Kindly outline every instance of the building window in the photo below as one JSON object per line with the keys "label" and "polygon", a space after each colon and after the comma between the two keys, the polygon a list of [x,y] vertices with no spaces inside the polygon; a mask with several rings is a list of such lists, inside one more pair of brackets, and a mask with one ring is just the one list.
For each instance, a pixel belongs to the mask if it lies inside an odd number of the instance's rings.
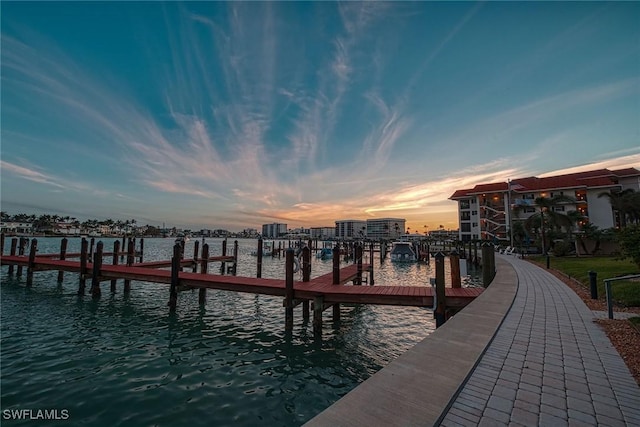
{"label": "building window", "polygon": [[472,212],[471,210],[471,215],[473,216],[477,216],[478,214],[477,210],[473,210]]}
{"label": "building window", "polygon": [[461,226],[461,231],[464,232],[470,232],[471,230],[470,224],[468,223],[462,223]]}
{"label": "building window", "polygon": [[524,207],[524,212],[527,213],[535,213],[536,211],[536,209],[532,207],[526,207],[525,209]]}
{"label": "building window", "polygon": [[565,210],[565,206],[556,206],[552,209],[556,212],[564,212]]}
{"label": "building window", "polygon": [[535,198],[533,193],[522,194],[522,199],[529,200],[534,200],[534,198]]}
{"label": "building window", "polygon": [[461,200],[460,203],[460,209],[469,209],[470,205],[470,204],[469,200]]}
{"label": "building window", "polygon": [[470,219],[470,213],[468,212],[462,212],[461,215],[461,220],[464,221],[469,221]]}
{"label": "building window", "polygon": [[477,227],[478,225],[478,223],[477,222],[473,222],[472,225],[472,227]]}

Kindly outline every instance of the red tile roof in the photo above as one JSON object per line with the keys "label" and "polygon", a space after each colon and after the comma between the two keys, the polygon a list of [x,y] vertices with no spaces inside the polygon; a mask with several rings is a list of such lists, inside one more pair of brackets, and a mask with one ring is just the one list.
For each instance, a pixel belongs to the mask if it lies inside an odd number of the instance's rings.
{"label": "red tile roof", "polygon": [[[614,171],[603,169],[546,177],[528,177],[511,180],[511,190],[518,192],[527,192],[575,188],[593,188],[612,187],[618,185],[616,180],[620,177],[627,177],[640,176],[640,171],[634,168],[628,168]],[[478,184],[472,189],[460,190],[456,191],[449,199],[455,199],[488,192],[504,192],[508,190],[509,184],[505,182],[500,183]]]}

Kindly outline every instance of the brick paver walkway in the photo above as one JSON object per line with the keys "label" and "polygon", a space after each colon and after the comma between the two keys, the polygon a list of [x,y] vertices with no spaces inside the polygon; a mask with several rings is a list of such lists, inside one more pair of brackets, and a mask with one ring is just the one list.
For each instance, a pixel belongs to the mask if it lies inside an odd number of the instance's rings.
{"label": "brick paver walkway", "polygon": [[481,360],[442,422],[443,426],[535,425],[546,426],[640,426],[640,389],[621,358],[604,333],[593,321],[594,315],[573,291],[545,270],[514,257],[497,255],[509,261],[517,271],[519,288],[513,305]]}

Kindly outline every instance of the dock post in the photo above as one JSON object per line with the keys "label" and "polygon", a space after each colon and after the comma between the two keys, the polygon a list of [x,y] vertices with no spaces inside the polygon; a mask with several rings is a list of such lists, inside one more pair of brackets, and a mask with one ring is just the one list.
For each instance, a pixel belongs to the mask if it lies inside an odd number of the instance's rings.
{"label": "dock post", "polygon": [[436,308],[434,312],[434,316],[436,321],[436,329],[445,323],[446,317],[446,306],[445,283],[445,273],[444,264],[445,254],[440,251],[435,254],[436,269]]}
{"label": "dock post", "polygon": [[89,253],[88,259],[87,259],[89,263],[92,262],[93,262],[93,256],[94,250],[95,238],[92,237],[90,240],[90,244]]}
{"label": "dock post", "polygon": [[[122,239],[122,243],[121,246],[124,253],[124,251],[126,246],[126,236],[123,235]],[[120,260],[122,262],[124,262],[124,254],[122,254]],[[93,243],[92,244],[93,246]]]}
{"label": "dock post", "polygon": [[140,238],[140,249],[139,263],[141,263],[143,262],[144,250],[144,238]]}
{"label": "dock post", "polygon": [[170,294],[170,298],[168,304],[171,312],[175,312],[177,304],[177,290],[179,283],[179,278],[180,262],[182,258],[182,249],[180,243],[175,243],[174,248],[172,259],[171,274]]}
{"label": "dock post", "polygon": [[263,242],[262,238],[258,238],[257,259],[257,271],[256,276],[257,278],[261,278],[262,270],[262,262],[263,250],[262,245],[263,247]]}
{"label": "dock post", "polygon": [[102,265],[103,249],[103,242],[99,241],[96,246],[96,252],[94,255],[94,259],[92,273],[92,281],[91,292],[93,298],[97,298],[101,296],[100,281],[100,270]]}
{"label": "dock post", "polygon": [[[207,270],[209,265],[209,244],[205,243],[202,247],[202,258],[200,261],[200,274],[207,274]],[[201,288],[198,292],[198,303],[203,304],[207,302],[207,288]]]}
{"label": "dock post", "polygon": [[[112,265],[118,265],[118,261],[120,249],[120,244],[119,240],[116,239],[114,242],[113,254],[112,261]],[[111,293],[116,293],[116,289],[117,279],[112,279],[111,282]]]}
{"label": "dock post", "polygon": [[451,274],[452,288],[461,288],[461,284],[460,261],[460,256],[454,248],[449,255],[450,259],[450,268]]}
{"label": "dock post", "polygon": [[332,256],[333,266],[332,273],[333,271],[333,277],[332,284],[337,285],[335,284],[340,284],[340,248],[338,244],[337,243],[333,250]]}
{"label": "dock post", "polygon": [[314,313],[313,322],[313,330],[315,335],[321,335],[322,331],[322,316],[324,305],[324,300],[323,296],[314,296],[313,309]]}
{"label": "dock post", "polygon": [[199,245],[199,241],[197,239],[194,243],[193,265],[193,272],[195,273],[197,272],[198,264]]}
{"label": "dock post", "polygon": [[32,285],[33,279],[33,275],[35,264],[35,260],[37,249],[37,243],[38,245],[37,239],[33,238],[31,242],[27,272],[26,284],[28,288]]}
{"label": "dock post", "polygon": [[[59,258],[61,260],[65,260],[68,240],[65,236],[61,241],[60,253]],[[61,269],[59,272],[58,270],[57,282],[59,283],[63,282],[64,274],[64,273]]]}
{"label": "dock post", "polygon": [[4,255],[4,251],[5,235],[4,233],[0,233],[0,256],[2,256]]}
{"label": "dock post", "polygon": [[88,248],[88,244],[87,240],[83,236],[81,243],[80,268],[78,295],[84,295],[85,291],[86,284],[87,264]]}
{"label": "dock post", "polygon": [[373,263],[374,255],[374,242],[372,241],[371,240],[370,244],[369,265],[370,263],[369,270],[369,284],[370,286],[374,286],[374,261]]}
{"label": "dock post", "polygon": [[[303,248],[302,253],[302,275],[303,273],[302,282],[309,282],[311,273],[311,251],[310,246]],[[302,303],[303,319],[308,320],[310,316],[310,305],[309,300],[304,300]]]}
{"label": "dock post", "polygon": [[362,283],[363,264],[362,260],[363,256],[363,248],[361,243],[357,243],[354,248],[355,256],[357,267],[357,272],[356,279],[354,285],[361,285]]}
{"label": "dock post", "polygon": [[294,293],[293,284],[294,274],[293,270],[294,266],[294,250],[291,248],[287,248],[285,256],[285,299],[284,303],[285,307],[285,329],[290,331],[293,327],[293,311],[294,305],[293,301],[294,297]]}
{"label": "dock post", "polygon": [[[18,239],[14,237],[11,241],[10,252],[10,256],[15,256],[17,247]],[[8,269],[8,275],[10,275],[10,276],[14,274],[14,266],[15,265],[11,264]]]}
{"label": "dock post", "polygon": [[[134,244],[133,240],[130,239],[128,242],[127,252],[126,265],[129,267],[133,265],[134,261]],[[130,293],[131,285],[131,280],[125,278],[124,283],[124,294],[127,295]]]}
{"label": "dock post", "polygon": [[232,269],[232,274],[235,276],[237,273],[238,257],[239,245],[237,240],[234,240],[234,244],[233,255],[234,259]]}
{"label": "dock post", "polygon": [[482,266],[483,286],[486,288],[490,283],[493,278],[493,272],[491,268],[491,256],[494,251],[490,243],[486,242],[481,245],[482,261]]}
{"label": "dock post", "polygon": [[[26,245],[28,244],[28,239],[24,237],[20,237],[19,239],[18,252],[18,256],[24,256],[25,252]],[[23,267],[19,265],[18,267],[17,265],[17,276],[20,277],[22,276]]]}
{"label": "dock post", "polygon": [[[227,252],[227,239],[225,238],[222,242],[222,256],[226,256]],[[225,268],[226,264],[224,260],[223,262],[222,260],[220,268],[220,273],[224,275],[225,273]]]}

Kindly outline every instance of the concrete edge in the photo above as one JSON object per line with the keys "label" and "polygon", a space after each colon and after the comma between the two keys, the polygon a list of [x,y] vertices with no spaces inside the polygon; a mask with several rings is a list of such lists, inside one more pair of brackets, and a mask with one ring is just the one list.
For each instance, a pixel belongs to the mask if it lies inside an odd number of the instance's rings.
{"label": "concrete edge", "polygon": [[513,304],[518,286],[518,279],[514,268],[507,261],[496,257],[497,274],[491,284],[480,296],[431,334],[308,422],[304,426],[351,426],[414,425],[418,420],[420,425],[439,425],[479,362]]}

